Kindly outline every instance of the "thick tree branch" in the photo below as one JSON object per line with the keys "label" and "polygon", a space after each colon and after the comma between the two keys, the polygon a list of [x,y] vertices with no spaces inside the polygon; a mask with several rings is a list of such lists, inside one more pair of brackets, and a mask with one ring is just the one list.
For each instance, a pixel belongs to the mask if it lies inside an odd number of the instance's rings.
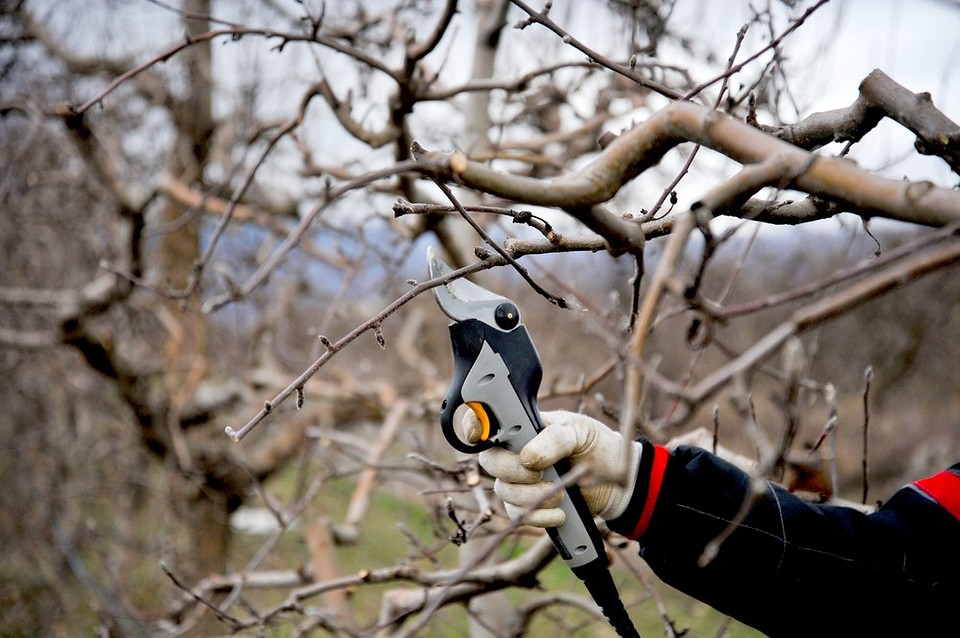
{"label": "thick tree branch", "polygon": [[885,117],[892,119],[917,135],[916,148],[921,153],[941,157],[954,171],[960,174],[960,126],[935,108],[929,93],[913,93],[876,68],[860,84],[858,98],[846,108],[812,114],[796,124],[760,128],[801,148],[813,149],[832,142],[855,142],[860,140]]}
{"label": "thick tree branch", "polygon": [[922,154],[938,156],[945,160],[953,171],[960,174],[960,125],[951,120],[935,107],[930,94],[926,92],[914,94],[906,89],[879,70],[874,70],[860,85],[861,94],[886,115],[917,135],[915,147]]}
{"label": "thick tree branch", "polygon": [[[579,209],[608,201],[628,182],[660,161],[667,151],[683,142],[698,142],[742,164],[755,164],[776,156],[788,169],[784,177],[790,177],[783,186],[797,189],[834,201],[863,216],[879,216],[912,223],[941,226],[960,219],[960,192],[937,187],[929,183],[887,179],[867,172],[842,159],[816,156],[721,113],[687,102],[674,102],[616,139],[594,160],[584,168],[547,181],[503,173],[466,159],[462,154],[418,153],[420,163],[450,180],[502,198],[534,205]],[[793,167],[807,165],[807,169],[792,177]],[[717,201],[715,211],[730,203]]]}

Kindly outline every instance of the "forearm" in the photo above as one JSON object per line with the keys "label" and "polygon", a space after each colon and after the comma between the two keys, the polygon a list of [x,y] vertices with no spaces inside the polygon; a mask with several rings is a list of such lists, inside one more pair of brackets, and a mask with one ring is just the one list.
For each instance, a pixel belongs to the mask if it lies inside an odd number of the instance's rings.
{"label": "forearm", "polygon": [[[819,613],[805,613],[786,623],[784,619],[806,610],[842,609],[854,593],[871,599],[878,611],[909,598],[911,605],[926,600],[930,585],[956,573],[945,572],[944,557],[930,552],[950,550],[957,566],[955,544],[960,525],[946,510],[911,490],[900,491],[879,513],[868,516],[853,509],[813,505],[775,486],[766,483],[751,497],[751,479],[747,474],[700,449],[683,447],[671,452],[645,442],[633,498],[622,516],[608,523],[611,529],[639,541],[643,558],[663,581],[749,624],[775,635],[818,629]],[[915,528],[947,530],[941,540],[904,530],[908,518]],[[723,540],[715,557],[704,556],[704,550],[712,541]]]}

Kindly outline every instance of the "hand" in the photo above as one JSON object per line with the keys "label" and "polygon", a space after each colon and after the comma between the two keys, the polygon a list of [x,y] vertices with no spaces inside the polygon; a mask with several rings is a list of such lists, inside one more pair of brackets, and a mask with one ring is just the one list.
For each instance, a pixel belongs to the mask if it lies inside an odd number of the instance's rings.
{"label": "hand", "polygon": [[[565,521],[565,514],[558,506],[565,493],[555,485],[542,479],[542,471],[563,458],[568,458],[573,466],[587,462],[591,467],[591,485],[581,485],[581,491],[592,513],[608,520],[615,518],[625,510],[633,490],[641,449],[640,443],[632,443],[631,466],[628,470],[628,483],[624,486],[612,480],[610,474],[618,469],[627,450],[620,434],[589,416],[565,411],[541,413],[546,427],[517,454],[500,447],[494,447],[479,453],[479,463],[495,480],[494,490],[504,503],[508,515],[514,520],[521,519],[527,524],[539,527],[557,527]],[[480,440],[481,427],[475,413],[466,411],[462,424],[467,440],[474,443]]]}

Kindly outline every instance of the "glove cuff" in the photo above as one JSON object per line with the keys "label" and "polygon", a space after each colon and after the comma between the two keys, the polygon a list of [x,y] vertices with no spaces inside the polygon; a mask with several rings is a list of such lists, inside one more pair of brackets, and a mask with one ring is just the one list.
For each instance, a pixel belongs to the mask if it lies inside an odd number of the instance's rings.
{"label": "glove cuff", "polygon": [[609,529],[630,539],[637,540],[646,532],[655,509],[657,498],[660,493],[670,454],[666,448],[644,440],[639,443],[643,449],[636,455],[638,462],[634,485],[626,504],[618,517],[607,519]]}
{"label": "glove cuff", "polygon": [[643,452],[643,446],[638,442],[631,442],[630,447],[630,462],[626,472],[626,483],[622,485],[617,484],[612,487],[611,496],[605,508],[598,515],[605,520],[611,520],[622,516],[630,503],[637,481],[638,470]]}

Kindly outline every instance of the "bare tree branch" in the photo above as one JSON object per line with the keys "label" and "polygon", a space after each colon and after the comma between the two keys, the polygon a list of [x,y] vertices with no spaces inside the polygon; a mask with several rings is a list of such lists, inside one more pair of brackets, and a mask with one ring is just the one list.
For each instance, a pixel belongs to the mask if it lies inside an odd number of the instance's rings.
{"label": "bare tree branch", "polygon": [[942,157],[955,172],[960,173],[960,126],[935,108],[929,93],[913,94],[880,70],[876,68],[861,83],[857,101],[845,108],[811,115],[796,124],[761,128],[799,147],[811,149],[833,142],[855,142],[860,140],[885,117],[892,119],[917,135],[916,148],[920,153]]}
{"label": "bare tree branch", "polygon": [[516,28],[525,28],[533,23],[541,24],[561,38],[563,42],[584,53],[588,59],[614,71],[632,80],[641,86],[673,99],[684,99],[682,94],[641,75],[632,66],[618,63],[590,48],[572,36],[553,21],[548,15],[550,2],[544,10],[538,12],[521,0],[511,0],[513,4],[520,8],[528,15],[528,19],[519,23]]}
{"label": "bare tree branch", "polygon": [[[713,395],[724,386],[736,375],[754,366],[777,350],[790,338],[812,327],[830,319],[878,295],[910,282],[919,276],[960,260],[960,242],[954,240],[943,246],[936,245],[919,252],[899,265],[866,277],[860,282],[793,313],[788,320],[780,324],[733,361],[700,380],[693,388],[677,393],[691,405],[696,405]],[[682,413],[672,423],[679,423],[689,417],[689,413]]]}
{"label": "bare tree branch", "polygon": [[[580,170],[566,174],[548,182],[499,172],[470,161],[463,162],[442,154],[422,154],[420,163],[448,179],[503,198],[528,204],[572,209],[600,204],[612,198],[622,186],[659,161],[667,150],[684,141],[693,141],[718,151],[743,164],[752,164],[773,158],[786,168],[787,186],[836,201],[864,216],[880,216],[913,223],[940,226],[956,221],[960,210],[960,193],[928,184],[886,179],[862,170],[844,160],[815,156],[723,114],[686,102],[675,102],[616,139],[592,162]],[[715,201],[710,208],[715,210],[727,205],[727,201]],[[622,239],[613,235],[608,240]]]}

